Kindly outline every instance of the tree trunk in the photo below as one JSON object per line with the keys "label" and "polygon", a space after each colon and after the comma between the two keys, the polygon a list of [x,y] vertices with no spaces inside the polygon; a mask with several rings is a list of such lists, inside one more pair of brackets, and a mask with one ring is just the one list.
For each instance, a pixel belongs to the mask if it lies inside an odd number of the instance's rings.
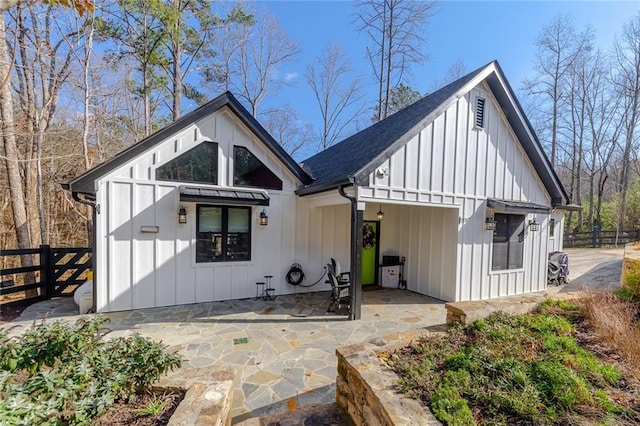
{"label": "tree trunk", "polygon": [[389,105],[391,93],[391,81],[393,66],[393,54],[394,50],[393,39],[394,26],[393,22],[394,6],[395,8],[394,0],[389,0],[389,20],[387,42],[388,42],[387,59],[386,57],[387,63],[385,73],[386,71],[386,82],[384,106],[384,113],[383,118],[386,118],[389,114]]}
{"label": "tree trunk", "polygon": [[[15,137],[15,131],[13,113],[13,101],[10,84],[11,72],[11,66],[7,49],[4,16],[0,12],[0,76],[1,80],[0,93],[0,124],[2,132],[1,136],[6,157],[5,162],[8,177],[10,198],[18,248],[23,249],[31,248],[31,241],[28,226],[24,195],[23,184],[18,164],[19,155]],[[22,267],[33,266],[31,255],[25,255],[21,257]],[[26,273],[25,278],[25,285],[35,282],[35,273]],[[27,297],[38,295],[36,289],[25,292]]]}
{"label": "tree trunk", "polygon": [[[89,156],[89,138],[91,111],[90,112],[91,96],[91,91],[90,68],[94,28],[93,15],[90,19],[91,23],[87,37],[85,47],[83,67],[83,85],[84,92],[82,138],[82,148],[85,171],[91,167],[91,162]],[[92,207],[85,205],[87,241],[90,247],[93,239]],[[148,136],[148,123],[147,119],[148,97],[146,91],[146,85],[143,93],[145,105],[145,136]]]}
{"label": "tree trunk", "polygon": [[180,0],[174,0],[175,11],[174,11],[176,19],[172,31],[172,52],[173,62],[172,66],[173,92],[173,109],[172,116],[174,121],[181,117],[182,79],[181,63],[182,51],[180,30],[180,27],[182,20],[177,18],[180,16]]}

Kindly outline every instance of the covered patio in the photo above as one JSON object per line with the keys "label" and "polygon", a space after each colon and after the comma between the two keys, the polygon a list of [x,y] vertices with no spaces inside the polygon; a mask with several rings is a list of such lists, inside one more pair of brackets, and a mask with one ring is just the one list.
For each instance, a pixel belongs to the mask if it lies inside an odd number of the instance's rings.
{"label": "covered patio", "polygon": [[[324,259],[335,258],[342,266],[342,270],[350,270],[352,319],[361,319],[361,290],[379,286],[394,288],[402,287],[417,293],[448,301],[456,299],[456,278],[458,273],[457,254],[460,206],[451,204],[436,204],[369,198],[353,202],[353,190],[349,188],[310,195],[301,199],[307,213],[300,221],[308,230],[308,246],[300,247],[298,252],[308,251],[310,259]],[[386,272],[391,265],[396,281],[387,280]],[[317,277],[309,272],[308,277],[313,282]],[[308,262],[315,273],[319,267]]]}
{"label": "covered patio", "polygon": [[[303,294],[277,296],[275,301],[245,299],[118,312],[107,314],[112,336],[125,336],[137,333],[161,341],[184,356],[184,368],[203,368],[232,367],[235,373],[232,413],[235,423],[251,417],[280,412],[316,403],[330,403],[335,401],[336,356],[334,351],[338,347],[372,339],[404,330],[444,324],[446,316],[444,302],[406,290],[392,289],[363,291],[361,321],[348,321],[347,316],[325,312],[330,298],[327,291]],[[41,302],[29,307],[9,325],[30,326],[35,318],[75,320],[77,309],[70,298]],[[19,333],[22,327],[15,327],[12,332]]]}

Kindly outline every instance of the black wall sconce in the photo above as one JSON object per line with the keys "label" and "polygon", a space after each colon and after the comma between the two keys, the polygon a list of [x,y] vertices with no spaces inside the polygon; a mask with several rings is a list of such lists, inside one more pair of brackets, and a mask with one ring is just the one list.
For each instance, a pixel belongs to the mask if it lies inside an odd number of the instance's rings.
{"label": "black wall sconce", "polygon": [[377,219],[380,220],[380,221],[384,219],[384,213],[381,208],[381,205],[379,205],[379,211],[377,213]]}
{"label": "black wall sconce", "polygon": [[496,229],[496,222],[493,217],[487,216],[485,222],[485,230],[492,230],[492,231]]}
{"label": "black wall sconce", "polygon": [[263,208],[259,215],[259,224],[262,226],[267,226],[268,224],[268,216],[265,209]]}
{"label": "black wall sconce", "polygon": [[178,214],[178,223],[181,224],[186,224],[187,222],[187,209],[182,206],[180,206]]}
{"label": "black wall sconce", "polygon": [[540,224],[537,222],[535,216],[533,219],[529,221],[529,230],[533,232],[541,230],[540,229]]}

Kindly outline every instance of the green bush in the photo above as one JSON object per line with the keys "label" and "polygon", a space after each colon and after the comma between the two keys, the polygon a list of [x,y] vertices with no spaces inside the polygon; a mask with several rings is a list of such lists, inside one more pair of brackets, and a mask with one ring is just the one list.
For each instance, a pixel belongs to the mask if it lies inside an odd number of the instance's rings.
{"label": "green bush", "polygon": [[115,400],[131,398],[136,392],[153,383],[166,371],[180,366],[180,356],[168,353],[163,345],[137,334],[128,338],[104,339],[104,317],[99,316],[92,318],[83,318],[72,324],[61,322],[43,323],[30,329],[20,338],[9,338],[6,331],[0,329],[0,425],[69,425],[84,424],[108,408]]}
{"label": "green bush", "polygon": [[617,292],[618,296],[624,299],[636,302],[640,302],[640,260],[634,260],[624,259],[623,276],[623,280],[621,288]]}

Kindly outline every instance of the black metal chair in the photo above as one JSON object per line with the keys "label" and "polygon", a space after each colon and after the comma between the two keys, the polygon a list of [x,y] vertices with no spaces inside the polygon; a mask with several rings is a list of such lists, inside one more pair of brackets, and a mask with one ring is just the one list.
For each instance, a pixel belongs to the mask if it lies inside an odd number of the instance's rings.
{"label": "black metal chair", "polygon": [[340,274],[336,272],[336,269],[333,264],[333,258],[331,263],[327,264],[327,270],[330,284],[332,289],[331,294],[331,299],[326,312],[335,312],[341,310],[343,307],[350,308],[350,291],[349,293],[350,284],[349,280],[347,280],[340,278]]}
{"label": "black metal chair", "polygon": [[333,258],[330,259],[336,277],[338,281],[349,282],[350,280],[350,272],[342,272],[340,263],[338,262]]}

